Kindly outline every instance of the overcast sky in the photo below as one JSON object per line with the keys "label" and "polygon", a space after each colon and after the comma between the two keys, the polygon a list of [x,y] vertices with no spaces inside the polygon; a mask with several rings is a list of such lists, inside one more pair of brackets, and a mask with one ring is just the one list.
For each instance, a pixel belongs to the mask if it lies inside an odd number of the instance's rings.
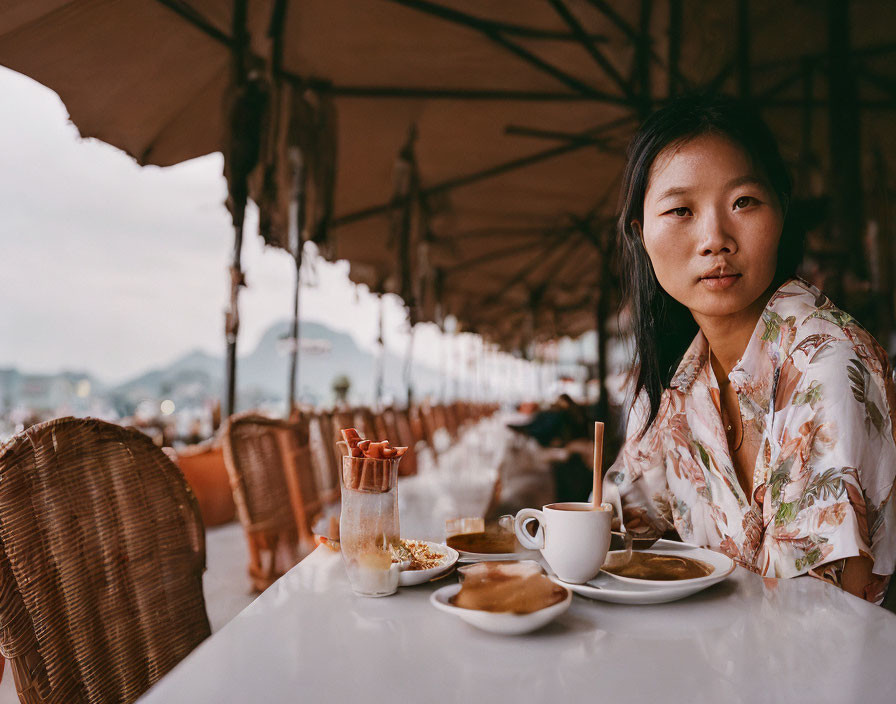
{"label": "overcast sky", "polygon": [[[0,67],[0,214],[0,320],[0,367],[14,366],[24,371],[88,370],[104,381],[119,381],[197,348],[223,354],[223,315],[230,287],[226,271],[232,251],[232,232],[224,202],[226,189],[220,153],[168,168],[139,167],[129,156],[99,141],[81,139],[56,94],[28,78]],[[243,265],[250,286],[241,295],[240,354],[250,351],[272,322],[291,317],[294,268],[286,252],[263,248],[253,214],[244,238]],[[315,259],[313,285],[302,290],[301,316],[351,333],[362,347],[374,348],[379,305],[376,298],[348,281],[346,262],[331,264]],[[386,345],[404,353],[407,325],[399,299],[387,296]],[[439,332],[431,324],[418,329],[414,356],[437,355]]]}

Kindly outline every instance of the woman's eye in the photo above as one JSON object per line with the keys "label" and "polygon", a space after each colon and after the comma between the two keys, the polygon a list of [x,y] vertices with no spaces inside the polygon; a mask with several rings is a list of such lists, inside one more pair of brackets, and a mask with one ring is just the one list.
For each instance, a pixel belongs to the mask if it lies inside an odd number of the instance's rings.
{"label": "woman's eye", "polygon": [[757,200],[755,198],[748,196],[740,196],[734,203],[734,209],[739,209],[747,207],[754,204]]}
{"label": "woman's eye", "polygon": [[667,211],[667,214],[672,214],[678,217],[685,217],[689,214],[690,210],[686,207],[678,207]]}

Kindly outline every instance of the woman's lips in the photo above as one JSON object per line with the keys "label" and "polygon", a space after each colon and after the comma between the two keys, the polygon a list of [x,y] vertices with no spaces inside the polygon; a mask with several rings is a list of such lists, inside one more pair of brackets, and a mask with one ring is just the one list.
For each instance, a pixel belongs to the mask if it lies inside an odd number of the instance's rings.
{"label": "woman's lips", "polygon": [[700,283],[712,291],[719,291],[728,289],[738,281],[741,276],[740,274],[729,274],[731,275],[714,276],[716,275],[705,277],[700,279]]}

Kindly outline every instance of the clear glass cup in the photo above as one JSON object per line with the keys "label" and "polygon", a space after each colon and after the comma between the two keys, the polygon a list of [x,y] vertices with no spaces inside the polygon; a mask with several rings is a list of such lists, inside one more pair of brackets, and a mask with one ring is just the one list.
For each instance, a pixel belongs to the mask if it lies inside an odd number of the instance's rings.
{"label": "clear glass cup", "polygon": [[341,487],[340,544],[344,563],[352,590],[357,595],[375,597],[393,594],[397,589],[400,569],[398,563],[392,563],[392,547],[397,545],[400,537],[397,492],[397,470],[400,458],[386,459],[357,458],[344,455]]}

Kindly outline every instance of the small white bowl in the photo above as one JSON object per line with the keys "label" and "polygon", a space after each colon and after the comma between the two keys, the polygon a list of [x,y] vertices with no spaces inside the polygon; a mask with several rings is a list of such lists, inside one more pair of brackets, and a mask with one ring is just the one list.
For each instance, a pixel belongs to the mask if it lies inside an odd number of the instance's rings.
{"label": "small white bowl", "polygon": [[[431,549],[444,553],[446,556],[445,560],[437,566],[432,568],[421,570],[410,570],[405,567],[403,567],[399,577],[399,586],[407,587],[423,584],[444,573],[453,567],[458,560],[459,556],[458,552],[452,548],[440,543],[433,543],[421,540]],[[409,561],[406,565],[410,565]]]}
{"label": "small white bowl", "polygon": [[455,607],[447,601],[460,590],[462,584],[453,584],[441,588],[430,595],[430,602],[438,609],[454,615],[475,627],[492,633],[504,635],[517,635],[531,632],[544,626],[565,612],[569,607],[572,600],[572,593],[567,587],[565,599],[561,602],[528,614],[499,613]]}

